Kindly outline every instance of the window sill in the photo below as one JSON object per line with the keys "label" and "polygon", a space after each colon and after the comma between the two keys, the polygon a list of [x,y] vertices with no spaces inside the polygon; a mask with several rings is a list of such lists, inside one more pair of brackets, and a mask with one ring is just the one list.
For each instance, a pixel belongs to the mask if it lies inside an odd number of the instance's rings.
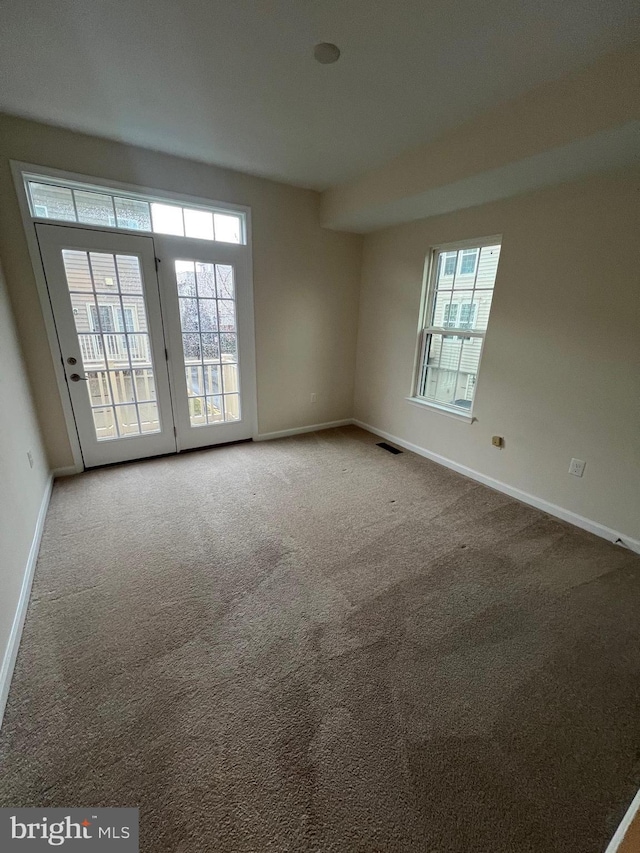
{"label": "window sill", "polygon": [[466,413],[456,410],[416,397],[406,397],[405,399],[411,404],[434,411],[457,420],[471,424],[477,420],[471,413]]}

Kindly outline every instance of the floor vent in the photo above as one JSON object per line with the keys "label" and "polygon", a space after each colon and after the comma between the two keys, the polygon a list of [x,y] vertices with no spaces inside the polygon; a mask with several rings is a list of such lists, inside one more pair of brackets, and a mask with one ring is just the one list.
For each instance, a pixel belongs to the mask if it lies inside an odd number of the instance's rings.
{"label": "floor vent", "polygon": [[382,448],[387,451],[395,455],[403,453],[403,451],[397,448],[392,446],[385,442],[381,442],[376,445]]}

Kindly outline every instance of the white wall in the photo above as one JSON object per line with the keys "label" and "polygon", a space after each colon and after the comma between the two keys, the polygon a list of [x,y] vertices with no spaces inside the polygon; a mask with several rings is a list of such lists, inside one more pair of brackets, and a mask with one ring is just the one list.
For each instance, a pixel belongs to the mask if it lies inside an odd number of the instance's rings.
{"label": "white wall", "polygon": [[363,231],[468,207],[574,178],[599,169],[637,162],[639,132],[638,93],[640,86],[640,49],[634,45],[604,56],[587,67],[538,86],[477,115],[425,145],[407,151],[351,181],[323,192],[321,219],[328,228]]}
{"label": "white wall", "polygon": [[[259,433],[267,433],[348,418],[352,415],[358,295],[362,237],[323,230],[319,223],[320,197],[318,193],[211,166],[0,114],[0,248],[38,413],[42,424],[48,456],[53,468],[62,468],[73,464],[31,264],[9,166],[12,159],[133,184],[250,206],[252,211],[258,407]],[[311,404],[311,393],[316,393],[318,402]]]}
{"label": "white wall", "polygon": [[[628,170],[373,233],[365,237],[356,376],[355,415],[360,421],[635,539],[640,538],[640,172]],[[469,424],[405,401],[411,387],[425,256],[432,245],[503,234],[502,251],[474,410],[478,422]],[[567,474],[571,456],[588,462],[583,479]],[[506,437],[502,451],[491,446],[493,433]]]}
{"label": "white wall", "polygon": [[[2,716],[12,664],[9,643],[30,553],[43,501],[49,493],[49,472],[31,399],[29,387],[16,335],[3,275],[0,268],[0,721]],[[30,450],[35,464],[31,469],[27,455]]]}

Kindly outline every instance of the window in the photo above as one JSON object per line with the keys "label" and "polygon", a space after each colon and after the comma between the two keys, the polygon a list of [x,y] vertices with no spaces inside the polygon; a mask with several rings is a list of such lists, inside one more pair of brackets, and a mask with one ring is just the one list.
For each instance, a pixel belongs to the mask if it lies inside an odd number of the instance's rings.
{"label": "window", "polygon": [[472,275],[475,273],[477,257],[478,257],[478,249],[466,249],[462,251],[460,261],[460,275]]}
{"label": "window", "polygon": [[481,355],[488,323],[500,251],[500,243],[495,239],[486,245],[471,244],[454,249],[436,249],[431,254],[427,288],[427,294],[415,393],[415,397],[432,405],[468,415],[472,410]]}
{"label": "window", "polygon": [[[132,333],[136,331],[135,317],[135,308],[126,305],[123,309],[118,305],[106,304],[99,304],[97,310],[95,304],[89,304],[89,321],[91,332],[116,333],[125,332]],[[124,321],[123,318],[123,311],[124,309]]]}
{"label": "window", "polygon": [[455,276],[457,268],[459,276],[471,275],[475,274],[477,260],[479,251],[478,248],[471,248],[460,251],[448,251],[442,253],[442,273],[443,277]]}
{"label": "window", "polygon": [[455,272],[456,267],[456,263],[457,253],[453,252],[451,253],[445,253],[444,258],[444,264],[443,275],[448,276],[453,276]]}
{"label": "window", "polygon": [[241,244],[246,243],[244,215],[232,211],[178,204],[169,201],[107,188],[90,186],[62,179],[25,175],[25,184],[33,218],[67,221],[110,228],[167,234],[205,240]]}

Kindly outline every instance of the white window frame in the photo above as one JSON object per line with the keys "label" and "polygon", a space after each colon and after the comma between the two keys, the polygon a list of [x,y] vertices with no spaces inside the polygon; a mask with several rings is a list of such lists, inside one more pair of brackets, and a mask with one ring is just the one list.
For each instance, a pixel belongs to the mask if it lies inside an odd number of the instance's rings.
{"label": "white window frame", "polygon": [[476,331],[459,328],[437,327],[430,324],[437,292],[438,258],[440,254],[455,251],[460,253],[456,268],[458,275],[463,249],[477,249],[473,275],[477,276],[481,249],[487,246],[502,245],[502,235],[495,235],[490,237],[480,238],[433,246],[427,256],[424,269],[423,284],[412,384],[410,394],[405,398],[408,402],[469,423],[477,421],[473,413],[475,403],[475,394],[471,409],[467,410],[431,400],[421,395],[420,391],[423,386],[427,367],[426,356],[430,336],[435,334],[465,338],[478,338],[483,341],[476,375],[475,388],[477,394],[477,379],[480,373],[487,330]]}
{"label": "white window frame", "polygon": [[[141,235],[161,235],[168,233],[154,229],[152,204],[182,207],[183,234],[174,236],[192,239],[209,239],[186,236],[185,209],[209,213],[234,216],[238,218],[240,225],[239,242],[230,245],[248,245],[247,208],[243,206],[219,203],[204,199],[144,188],[110,181],[75,175],[57,170],[23,164],[15,164],[24,168],[20,168],[20,178],[32,220],[56,224],[77,225],[83,227]],[[49,217],[46,205],[34,203],[29,187],[30,182],[71,190],[76,220]],[[82,222],[78,215],[73,191],[99,194],[110,198],[114,223],[90,223]],[[148,205],[151,225],[149,229],[119,227],[115,204],[117,198],[143,202]],[[210,242],[227,243],[227,241],[214,239]]]}
{"label": "white window frame", "polygon": [[[35,226],[39,222],[86,230],[117,232],[152,238],[157,235],[153,232],[65,221],[56,221],[38,215],[31,209],[30,196],[24,178],[48,177],[56,181],[72,182],[80,188],[109,189],[115,194],[154,200],[231,213],[240,215],[244,224],[244,243],[237,244],[237,248],[246,252],[246,262],[251,296],[248,314],[249,325],[254,326],[252,240],[251,207],[218,201],[214,199],[186,194],[71,172],[22,161],[9,160],[41,308],[65,423],[74,464],[53,470],[54,476],[63,476],[83,472],[84,464],[60,347]],[[252,347],[252,366],[245,379],[245,386],[253,400],[254,415],[251,422],[254,440],[258,438],[255,353]],[[175,237],[174,239],[192,239]]]}

